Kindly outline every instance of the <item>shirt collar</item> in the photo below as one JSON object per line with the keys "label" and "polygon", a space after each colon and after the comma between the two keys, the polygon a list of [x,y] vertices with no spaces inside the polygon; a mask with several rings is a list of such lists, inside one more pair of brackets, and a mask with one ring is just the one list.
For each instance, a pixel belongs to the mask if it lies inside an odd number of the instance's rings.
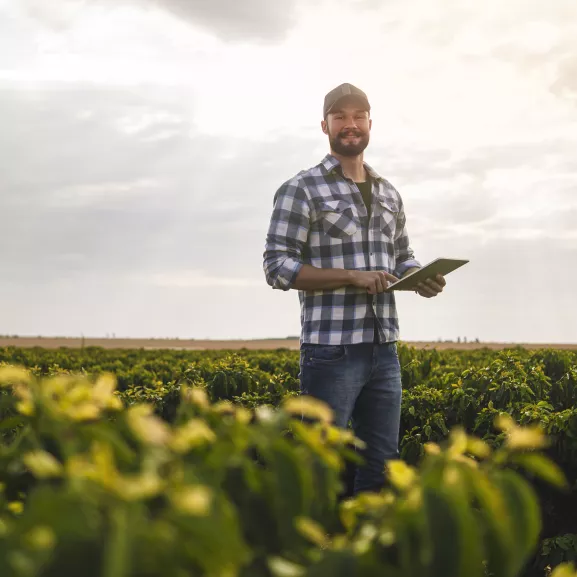
{"label": "shirt collar", "polygon": [[[339,160],[334,156],[329,153],[325,157],[321,162],[321,164],[325,169],[329,173],[338,169],[338,173],[342,175],[341,164]],[[378,181],[384,181],[384,178],[379,175],[371,166],[364,162],[364,166],[366,170],[370,177]]]}

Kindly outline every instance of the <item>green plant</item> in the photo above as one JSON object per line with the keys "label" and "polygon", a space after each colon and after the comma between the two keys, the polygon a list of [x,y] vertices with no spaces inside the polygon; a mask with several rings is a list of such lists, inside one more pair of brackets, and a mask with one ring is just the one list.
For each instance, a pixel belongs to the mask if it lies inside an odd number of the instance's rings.
{"label": "green plant", "polygon": [[440,577],[485,575],[516,577],[537,545],[540,527],[539,506],[531,486],[514,470],[519,466],[558,486],[566,486],[562,472],[540,450],[547,442],[539,427],[520,427],[503,415],[496,422],[505,437],[498,450],[456,428],[443,445],[427,443],[425,460],[416,469],[399,460],[388,464],[388,485],[382,494],[362,494],[339,504],[340,477],[346,458],[354,458],[353,447],[361,444],[349,432],[331,427],[332,412],[321,402],[288,395],[277,410],[263,405],[252,411],[228,401],[211,403],[204,388],[180,386],[181,399],[172,425],[157,416],[152,405],[138,403],[124,407],[113,376],[58,375],[38,380],[22,369],[6,366],[0,373],[8,407],[20,422],[16,437],[0,447],[2,490],[0,501],[0,574],[18,577],[61,577],[81,575],[104,577],[205,577],[367,576]]}

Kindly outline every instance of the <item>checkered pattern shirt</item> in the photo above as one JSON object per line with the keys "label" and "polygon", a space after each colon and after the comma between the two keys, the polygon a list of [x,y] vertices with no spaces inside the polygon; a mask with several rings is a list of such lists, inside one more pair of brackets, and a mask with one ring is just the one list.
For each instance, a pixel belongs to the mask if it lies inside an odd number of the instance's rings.
{"label": "checkered pattern shirt", "polygon": [[[274,289],[287,291],[292,288],[303,263],[320,268],[335,268],[364,271],[386,271],[400,278],[409,268],[422,266],[414,257],[410,246],[402,200],[395,188],[365,163],[365,167],[372,180],[372,206],[370,219],[358,187],[353,181],[344,177],[339,161],[329,153],[318,166],[299,173],[280,187],[274,196],[272,216],[266,239],[263,267],[268,284]],[[394,292],[370,295],[366,290],[350,285],[334,290],[298,290],[301,309],[301,343],[326,344],[338,345],[373,342],[377,330],[379,342],[398,341],[399,327]]]}

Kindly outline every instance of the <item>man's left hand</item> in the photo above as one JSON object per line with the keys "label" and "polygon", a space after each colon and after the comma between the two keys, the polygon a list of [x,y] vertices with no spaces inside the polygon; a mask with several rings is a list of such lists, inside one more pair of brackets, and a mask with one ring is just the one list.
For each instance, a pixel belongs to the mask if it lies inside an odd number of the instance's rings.
{"label": "man's left hand", "polygon": [[417,285],[415,292],[421,296],[427,298],[431,298],[437,296],[443,289],[446,284],[444,277],[440,274],[433,278],[429,278],[422,282]]}

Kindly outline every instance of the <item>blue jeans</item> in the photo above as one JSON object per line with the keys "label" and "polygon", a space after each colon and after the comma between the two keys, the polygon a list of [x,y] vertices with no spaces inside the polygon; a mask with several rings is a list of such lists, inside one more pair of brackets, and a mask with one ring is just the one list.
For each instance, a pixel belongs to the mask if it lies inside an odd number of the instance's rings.
{"label": "blue jeans", "polygon": [[334,425],[345,429],[351,420],[355,435],[366,443],[366,449],[360,452],[365,464],[357,468],[354,481],[354,494],[365,491],[378,491],[383,488],[385,476],[384,468],[386,461],[399,458],[399,435],[401,400],[402,395],[401,374],[396,342],[382,343],[367,343],[348,345],[322,345],[302,343],[300,355],[300,378],[301,394],[314,397],[327,403],[334,412]]}

